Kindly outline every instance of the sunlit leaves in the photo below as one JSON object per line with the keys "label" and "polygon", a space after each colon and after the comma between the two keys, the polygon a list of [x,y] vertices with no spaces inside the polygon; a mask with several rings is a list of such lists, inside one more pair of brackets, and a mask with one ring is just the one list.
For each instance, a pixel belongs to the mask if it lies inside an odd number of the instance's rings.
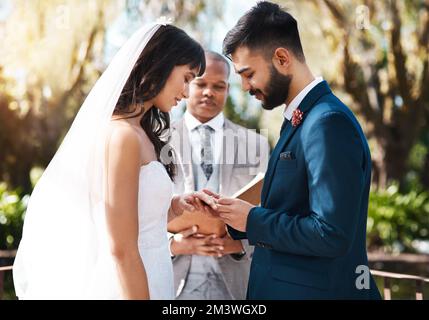
{"label": "sunlit leaves", "polygon": [[385,191],[373,191],[370,196],[367,228],[368,236],[368,246],[372,248],[380,246],[384,246],[386,250],[393,251],[399,247],[406,251],[414,251],[413,241],[417,239],[425,240],[429,240],[429,193],[413,191],[405,194],[401,194],[397,185],[392,185]]}

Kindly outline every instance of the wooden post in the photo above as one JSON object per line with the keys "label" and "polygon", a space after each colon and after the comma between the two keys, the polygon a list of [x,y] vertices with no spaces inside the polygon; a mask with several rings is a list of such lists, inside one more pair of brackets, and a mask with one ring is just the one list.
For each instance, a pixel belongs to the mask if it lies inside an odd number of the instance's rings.
{"label": "wooden post", "polygon": [[391,296],[390,279],[387,277],[385,277],[383,278],[384,282],[384,300],[391,300]]}
{"label": "wooden post", "polygon": [[421,280],[416,280],[416,300],[423,300],[423,281]]}

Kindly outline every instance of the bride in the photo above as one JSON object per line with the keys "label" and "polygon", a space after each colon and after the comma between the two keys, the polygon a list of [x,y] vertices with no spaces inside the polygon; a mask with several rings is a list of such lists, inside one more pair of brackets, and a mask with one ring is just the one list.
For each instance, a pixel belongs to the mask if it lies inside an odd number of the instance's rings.
{"label": "bride", "polygon": [[167,221],[181,214],[185,210],[202,209],[202,201],[216,208],[214,201],[205,192],[172,196],[172,183],[175,173],[174,154],[167,142],[169,123],[169,110],[183,98],[187,98],[190,81],[205,71],[204,50],[182,30],[167,24],[152,24],[137,31],[118,52],[85,100],[62,144],[33,191],[25,217],[23,233],[13,268],[14,283],[17,296],[22,299],[174,299],[172,267],[167,236]]}

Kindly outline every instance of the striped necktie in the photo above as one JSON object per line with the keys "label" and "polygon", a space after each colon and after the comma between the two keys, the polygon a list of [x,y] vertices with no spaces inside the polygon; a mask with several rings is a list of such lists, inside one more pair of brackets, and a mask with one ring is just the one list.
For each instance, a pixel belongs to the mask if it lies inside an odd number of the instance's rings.
{"label": "striped necktie", "polygon": [[210,126],[206,125],[201,125],[197,128],[200,135],[201,147],[201,167],[208,181],[213,173],[213,153],[211,139],[212,132],[215,131]]}

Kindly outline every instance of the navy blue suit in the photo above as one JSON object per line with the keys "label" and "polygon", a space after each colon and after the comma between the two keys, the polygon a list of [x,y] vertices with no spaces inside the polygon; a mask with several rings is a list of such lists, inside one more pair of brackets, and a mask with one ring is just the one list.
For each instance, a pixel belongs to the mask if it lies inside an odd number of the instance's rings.
{"label": "navy blue suit", "polygon": [[368,264],[366,249],[366,224],[371,175],[371,159],[370,152],[366,139],[358,122],[351,111],[332,93],[327,83],[323,81],[313,88],[298,107],[305,114],[302,123],[294,128],[287,119],[277,144],[271,155],[261,195],[261,206],[253,208],[249,213],[245,234],[229,228],[231,235],[236,239],[248,238],[250,244],[255,246],[247,295],[248,299],[381,299],[374,281],[371,276],[369,289],[357,289],[356,280],[360,274],[356,273],[356,267]]}

